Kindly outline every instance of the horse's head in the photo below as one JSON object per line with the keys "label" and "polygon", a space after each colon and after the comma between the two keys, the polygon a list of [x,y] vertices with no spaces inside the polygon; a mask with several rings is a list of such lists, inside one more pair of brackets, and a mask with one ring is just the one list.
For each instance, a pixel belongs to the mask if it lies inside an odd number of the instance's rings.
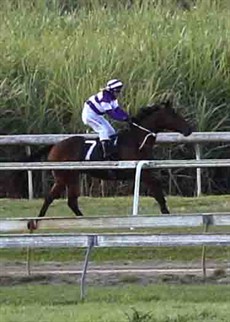
{"label": "horse's head", "polygon": [[163,102],[161,103],[146,107],[141,110],[135,118],[138,123],[145,127],[154,132],[160,132],[166,130],[173,131],[181,133],[185,136],[189,136],[192,132],[192,128],[182,115],[179,114],[172,106],[172,102]]}

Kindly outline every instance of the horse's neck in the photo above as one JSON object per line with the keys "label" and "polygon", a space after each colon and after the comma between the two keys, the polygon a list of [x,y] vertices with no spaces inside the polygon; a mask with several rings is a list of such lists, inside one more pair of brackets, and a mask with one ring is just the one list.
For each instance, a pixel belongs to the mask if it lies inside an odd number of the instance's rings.
{"label": "horse's neck", "polygon": [[139,123],[138,123],[142,128],[135,127],[133,130],[135,133],[134,138],[135,136],[136,140],[138,143],[139,148],[142,147],[152,146],[155,142],[155,135],[151,135],[150,131],[151,132],[154,134],[158,133],[158,129],[153,120],[152,122],[148,120],[147,120]]}
{"label": "horse's neck", "polygon": [[[153,120],[152,120],[146,119],[148,120],[144,120],[138,123],[138,125],[139,125],[144,129],[136,128],[138,135],[138,136],[143,137],[145,137],[148,133],[149,135],[149,131],[150,131],[154,133],[158,133],[159,131],[159,129],[157,125],[157,124],[158,123]],[[145,128],[146,130],[146,131],[144,130]]]}
{"label": "horse's neck", "polygon": [[[151,133],[148,131],[150,130],[142,125],[143,129],[135,127],[132,128],[129,133],[129,136],[132,141],[132,143],[138,147],[138,149],[144,146],[149,145],[153,145],[155,141],[155,136],[151,136]],[[146,132],[144,129],[145,127],[147,130]]]}

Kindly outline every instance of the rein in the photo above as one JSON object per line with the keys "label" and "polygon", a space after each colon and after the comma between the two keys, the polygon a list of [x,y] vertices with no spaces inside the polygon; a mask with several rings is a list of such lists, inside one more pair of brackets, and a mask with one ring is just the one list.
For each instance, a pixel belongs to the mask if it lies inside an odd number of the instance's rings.
{"label": "rein", "polygon": [[156,133],[149,130],[148,129],[141,126],[133,122],[132,121],[132,125],[148,133],[144,138],[140,146],[139,145],[139,150],[141,150],[150,136],[153,136],[155,139],[157,135]]}

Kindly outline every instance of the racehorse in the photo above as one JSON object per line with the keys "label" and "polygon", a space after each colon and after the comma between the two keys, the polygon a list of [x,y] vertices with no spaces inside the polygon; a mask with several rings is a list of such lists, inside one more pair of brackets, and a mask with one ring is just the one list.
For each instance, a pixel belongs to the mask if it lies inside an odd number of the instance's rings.
{"label": "racehorse", "polygon": [[[133,119],[133,123],[126,129],[122,130],[118,133],[114,147],[116,160],[148,160],[152,159],[152,149],[156,139],[157,133],[166,130],[182,133],[185,137],[192,133],[191,125],[174,109],[171,102],[161,102],[161,103],[141,108],[137,114]],[[78,205],[78,198],[80,194],[79,182],[80,170],[53,170],[53,176],[55,181],[51,189],[45,198],[38,217],[44,217],[48,208],[55,198],[59,198],[63,191],[67,190],[68,205],[77,217],[83,215]],[[65,161],[103,160],[100,142],[96,140],[94,149],[92,151],[92,145],[87,149],[86,141],[85,137],[73,136],[62,141],[52,146],[48,156],[48,161],[58,162]],[[151,169],[144,169],[142,173],[142,179],[148,190],[148,195],[154,197],[158,203],[162,214],[169,214],[169,210],[162,190],[160,180],[153,176]],[[134,170],[125,170],[83,170],[92,176],[104,179],[119,180],[134,180]],[[36,229],[37,225],[37,221],[30,221],[28,225],[29,229]]]}

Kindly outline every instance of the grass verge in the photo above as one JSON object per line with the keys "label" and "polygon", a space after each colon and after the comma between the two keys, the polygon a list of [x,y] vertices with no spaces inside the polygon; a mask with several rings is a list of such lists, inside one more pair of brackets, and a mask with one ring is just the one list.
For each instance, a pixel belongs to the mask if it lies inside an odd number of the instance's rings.
{"label": "grass verge", "polygon": [[221,285],[162,285],[151,285],[141,286],[127,285],[123,287],[100,287],[90,288],[85,303],[79,302],[79,291],[76,286],[56,285],[49,286],[45,285],[35,285],[12,287],[4,287],[0,288],[0,314],[4,322],[21,321],[26,322],[37,321],[42,322],[46,321],[53,322],[100,322],[127,322],[132,321],[141,322],[193,322],[201,321],[205,322],[216,321],[228,322],[230,313],[229,301],[230,287]]}

